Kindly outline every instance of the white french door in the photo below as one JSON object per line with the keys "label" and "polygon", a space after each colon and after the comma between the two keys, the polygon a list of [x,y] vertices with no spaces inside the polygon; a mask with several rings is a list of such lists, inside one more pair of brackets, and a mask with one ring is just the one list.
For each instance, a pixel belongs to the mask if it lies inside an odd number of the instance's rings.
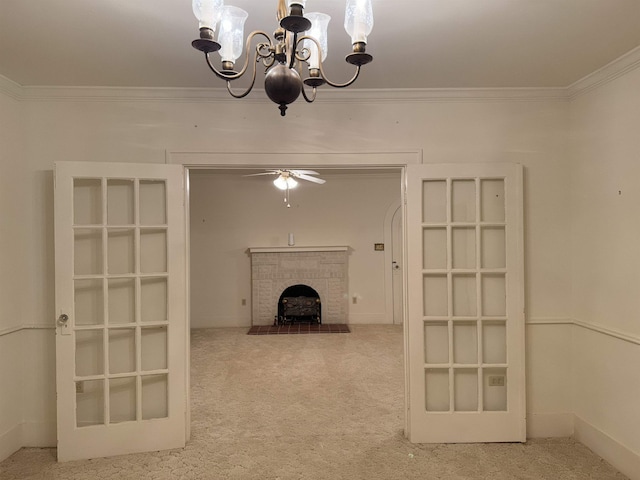
{"label": "white french door", "polygon": [[174,165],[62,162],[55,165],[55,261],[57,330],[56,342],[58,461],[65,461],[181,447],[185,446],[187,389],[186,251],[183,167]]}
{"label": "white french door", "polygon": [[407,170],[407,252],[408,318],[407,333],[409,397],[408,424],[410,441],[420,443],[504,442],[526,440],[525,409],[523,270],[522,166],[514,164],[451,164],[447,165],[408,165]]}

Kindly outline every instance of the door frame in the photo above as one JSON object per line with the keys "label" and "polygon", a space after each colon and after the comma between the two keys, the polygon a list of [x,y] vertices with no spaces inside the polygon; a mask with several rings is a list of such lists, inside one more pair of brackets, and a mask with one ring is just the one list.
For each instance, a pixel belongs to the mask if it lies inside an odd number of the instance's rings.
{"label": "door frame", "polygon": [[[275,153],[253,152],[203,152],[165,151],[165,163],[182,165],[185,170],[185,216],[187,235],[187,270],[186,291],[187,311],[187,328],[190,329],[190,205],[189,174],[191,170],[203,170],[256,169],[269,168],[275,165],[283,167],[331,168],[340,169],[357,169],[361,170],[385,168],[400,170],[400,186],[401,196],[400,205],[402,209],[403,221],[402,229],[403,251],[402,279],[403,283],[403,355],[404,377],[404,434],[408,439],[410,432],[408,409],[409,405],[408,334],[407,307],[406,297],[407,293],[406,244],[406,190],[407,180],[406,176],[407,164],[423,164],[422,150],[404,150],[387,152],[326,152],[312,153],[308,152],[296,153],[289,152]],[[186,439],[190,440],[191,426],[190,365],[190,336],[187,334],[187,372]]]}
{"label": "door frame", "polygon": [[[403,307],[402,311],[403,323],[404,406],[404,436],[410,439],[411,429],[409,411],[410,374],[409,369],[409,325],[407,300],[408,290],[407,253],[407,228],[406,213],[407,165],[424,164],[421,150],[411,151],[380,152],[298,153],[228,152],[166,152],[166,163],[183,165],[185,172],[185,216],[187,235],[187,328],[190,328],[190,210],[189,174],[191,170],[208,169],[208,170],[251,169],[269,168],[275,165],[286,167],[294,167],[352,169],[392,168],[401,170],[401,195],[400,204],[402,219],[402,234],[403,252],[402,259]],[[187,441],[190,437],[191,411],[190,387],[188,384],[186,409]],[[190,362],[187,358],[187,382],[190,377]],[[526,400],[526,389],[523,389],[521,402]],[[190,339],[187,335],[187,352],[190,352]],[[386,267],[385,266],[385,284],[392,279],[386,279]],[[393,311],[386,314],[392,315]]]}

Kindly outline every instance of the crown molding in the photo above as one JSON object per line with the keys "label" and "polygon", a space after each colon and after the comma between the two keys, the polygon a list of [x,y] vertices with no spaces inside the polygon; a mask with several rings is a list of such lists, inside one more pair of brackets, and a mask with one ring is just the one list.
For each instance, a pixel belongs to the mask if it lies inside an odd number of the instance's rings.
{"label": "crown molding", "polygon": [[343,91],[334,90],[326,90],[318,93],[318,102],[361,103],[365,102],[380,103],[448,102],[465,102],[476,101],[480,102],[493,101],[533,101],[566,100],[566,92],[564,88],[557,88],[428,88],[406,89],[353,89],[348,91],[346,96]]}
{"label": "crown molding", "polygon": [[[390,103],[495,101],[533,101],[566,100],[566,90],[562,88],[508,88],[432,89],[354,89],[337,91],[332,89],[318,91],[317,103]],[[21,88],[23,99],[29,101],[117,102],[158,101],[187,103],[191,102],[235,103],[238,101],[229,95],[226,89],[218,88],[174,88],[112,87],[70,87],[26,86]],[[240,101],[247,103],[272,104],[263,90],[258,89]]]}
{"label": "crown molding", "polygon": [[0,75],[0,93],[4,94],[16,100],[21,100],[23,96],[23,88],[17,83],[4,76]]}
{"label": "crown molding", "polygon": [[[320,89],[316,102],[321,103],[417,103],[440,102],[487,102],[510,101],[570,101],[616,79],[640,66],[640,46],[566,87],[518,88],[428,88],[406,89]],[[124,87],[42,86],[23,86],[0,74],[0,92],[14,99],[28,101],[117,102],[136,102],[157,101],[187,103],[233,103],[238,102],[223,88]],[[259,89],[240,101],[249,104],[271,104],[263,90]]]}
{"label": "crown molding", "polygon": [[575,82],[566,88],[568,100],[572,100],[612,81],[639,67],[640,65],[640,46],[624,54],[606,65]]}

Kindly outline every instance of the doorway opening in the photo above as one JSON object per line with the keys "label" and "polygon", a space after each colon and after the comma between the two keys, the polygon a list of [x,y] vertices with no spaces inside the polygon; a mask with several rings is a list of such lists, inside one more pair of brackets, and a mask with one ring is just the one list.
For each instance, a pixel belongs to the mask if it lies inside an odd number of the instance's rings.
{"label": "doorway opening", "polygon": [[[275,188],[269,178],[244,176],[261,172],[262,167],[189,168],[191,327],[197,329],[214,327],[251,327],[252,307],[251,265],[247,249],[255,247],[288,247],[288,241],[293,235],[296,247],[342,245],[350,247],[348,310],[349,325],[364,325],[393,326],[393,316],[386,304],[389,274],[393,269],[388,255],[392,252],[392,239],[388,237],[387,212],[392,205],[397,213],[396,218],[402,216],[401,204],[403,168],[398,166],[345,168],[307,167],[319,171],[326,185],[302,184],[288,198],[292,208],[285,206],[280,191]],[[404,412],[406,386],[404,367],[404,340],[399,339],[399,371],[400,411]],[[320,298],[318,323],[332,323],[332,317]],[[394,225],[398,230],[394,242],[402,242],[401,222]],[[382,252],[374,249],[375,243],[386,243]],[[276,319],[282,316],[278,306],[274,306]]]}

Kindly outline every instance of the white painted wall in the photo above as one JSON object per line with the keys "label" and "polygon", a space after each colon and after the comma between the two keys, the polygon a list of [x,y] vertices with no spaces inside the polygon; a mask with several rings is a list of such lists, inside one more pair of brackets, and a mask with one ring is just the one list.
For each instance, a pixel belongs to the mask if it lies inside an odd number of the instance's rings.
{"label": "white painted wall", "polygon": [[[22,129],[27,140],[22,164],[27,170],[22,192],[28,198],[20,212],[2,204],[3,219],[7,213],[10,222],[23,224],[28,236],[14,246],[23,249],[25,255],[8,254],[26,271],[28,281],[24,291],[11,287],[20,300],[19,324],[52,324],[54,317],[52,195],[52,168],[55,161],[165,162],[166,152],[303,152],[422,151],[426,162],[519,162],[525,166],[526,311],[528,319],[568,319],[570,303],[569,187],[569,164],[567,160],[568,104],[564,101],[538,99],[529,101],[476,99],[448,101],[402,101],[330,102],[295,105],[283,120],[271,103],[239,101],[219,102],[198,101],[156,98],[139,99],[139,91],[121,90],[118,99],[108,91],[66,91],[29,89],[21,105],[25,115]],[[557,339],[566,337],[566,325],[544,325],[529,327],[529,412],[545,414],[547,420],[566,415],[570,393],[565,370],[567,345]],[[54,420],[55,390],[52,376],[53,354],[53,330],[30,330],[20,348],[26,351],[45,346],[28,364],[30,378],[21,397],[36,396],[39,400],[24,401],[24,421],[42,428],[39,440],[51,443],[47,428]],[[11,409],[18,409],[19,398],[2,390],[0,398]],[[372,301],[362,313],[369,313],[377,287],[363,285],[360,294]],[[267,240],[281,244],[288,229],[277,230]],[[233,287],[240,299],[249,290],[235,279]],[[362,241],[364,252],[375,242],[373,232]],[[360,239],[348,237],[346,243],[359,245]],[[304,234],[296,234],[297,243],[306,242]],[[241,312],[224,313],[230,317],[241,318]],[[568,434],[572,431],[554,429],[552,433]],[[243,250],[248,240],[239,238]],[[538,428],[540,436],[550,431]],[[322,241],[336,241],[335,235]]]}
{"label": "white painted wall", "polygon": [[[11,453],[21,445],[21,434],[23,411],[21,400],[23,369],[21,354],[25,346],[23,336],[18,329],[26,318],[26,302],[25,292],[27,288],[25,261],[27,254],[26,243],[28,231],[24,224],[22,215],[29,207],[29,202],[24,190],[28,170],[24,155],[22,108],[20,102],[0,89],[0,271],[0,452],[0,459]],[[9,88],[14,86],[5,81],[5,86]]]}
{"label": "white painted wall", "polygon": [[[335,174],[322,176],[327,182],[323,186],[301,181],[298,187],[291,191],[291,209],[283,203],[284,193],[273,186],[271,176],[243,177],[241,172],[233,174],[197,171],[192,172],[190,184],[191,212],[191,312],[192,327],[251,326],[251,272],[247,247],[287,246],[289,232],[294,234],[296,246],[349,246],[349,323],[385,323],[390,319],[385,310],[384,253],[374,251],[374,243],[384,242],[384,221],[388,207],[400,199],[400,173],[398,169],[394,174]],[[355,305],[351,299],[355,296],[359,297]]]}
{"label": "white painted wall", "polygon": [[11,272],[11,275],[0,275],[0,304],[3,308],[0,312],[0,330],[20,325],[23,312],[21,289],[25,287],[25,272],[24,263],[26,230],[20,214],[25,211],[27,197],[24,192],[24,185],[27,179],[28,168],[24,156],[22,107],[19,101],[0,93],[0,246],[0,272]]}
{"label": "white painted wall", "polygon": [[[640,124],[640,70],[636,69],[599,88],[577,98],[571,104],[572,133],[571,137],[572,177],[571,217],[572,235],[572,315],[576,320],[628,335],[637,343],[622,340],[583,328],[576,328],[573,345],[573,404],[576,415],[603,435],[610,437],[636,455],[635,478],[640,478],[640,361],[640,242],[640,136],[637,129]],[[599,445],[589,445],[597,450]]]}

